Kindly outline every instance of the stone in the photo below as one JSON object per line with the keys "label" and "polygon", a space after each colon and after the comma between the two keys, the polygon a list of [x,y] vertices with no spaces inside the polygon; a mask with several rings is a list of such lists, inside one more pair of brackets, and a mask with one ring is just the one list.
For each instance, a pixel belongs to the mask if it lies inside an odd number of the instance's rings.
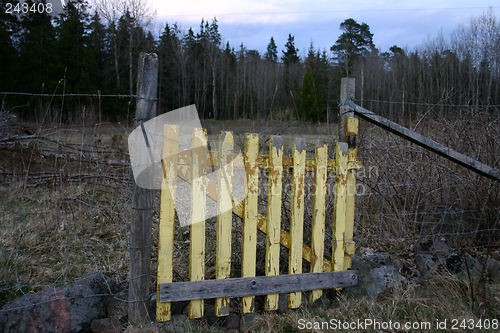
{"label": "stone", "polygon": [[[457,251],[453,253],[455,257],[459,257],[460,262],[458,262],[458,259],[452,260],[449,259],[445,256],[447,268],[453,273],[464,279],[469,279],[469,275],[473,280],[477,280],[483,272],[483,265],[476,259],[467,252],[461,252]],[[450,259],[454,259],[453,257]],[[451,270],[456,269],[453,271]]]}
{"label": "stone", "polygon": [[390,265],[391,265],[397,269],[399,272],[403,268],[404,264],[401,260],[396,259],[392,259],[392,261]]}
{"label": "stone", "polygon": [[496,283],[500,282],[500,261],[492,258],[480,257],[478,260],[481,265],[481,266],[486,265],[485,269],[485,273],[488,277],[491,282]]}
{"label": "stone", "polygon": [[378,268],[374,268],[371,273],[371,279],[374,282],[367,286],[367,290],[368,294],[374,297],[382,292],[387,289],[395,286],[400,285],[406,282],[405,278],[399,274],[395,267],[388,265],[384,265]]}
{"label": "stone", "polygon": [[240,316],[236,313],[230,313],[225,319],[225,323],[224,325],[228,330],[235,329],[239,329],[240,325]]}
{"label": "stone", "polygon": [[432,254],[438,258],[440,258],[445,255],[449,253],[451,249],[447,242],[445,238],[440,238],[442,239],[437,239],[434,241],[430,250]]}
{"label": "stone", "polygon": [[215,313],[215,306],[212,304],[205,304],[204,315],[205,320],[207,321],[208,325],[213,325],[218,322],[221,321],[221,317],[217,317]]}
{"label": "stone", "polygon": [[379,252],[367,257],[366,256],[365,260],[369,260],[381,265],[392,265],[393,261],[389,254],[384,252]]}
{"label": "stone", "polygon": [[115,282],[109,277],[105,275],[101,272],[94,272],[96,273],[91,273],[84,276],[77,281],[76,281],[75,285],[84,285],[89,287],[94,291],[96,295],[112,295],[117,293],[121,290],[116,282]]}
{"label": "stone", "polygon": [[497,264],[493,266],[489,269],[489,276],[491,281],[495,283],[500,283],[500,265],[497,261]]}
{"label": "stone", "polygon": [[367,258],[360,258],[356,256],[353,256],[353,261],[352,268],[358,271],[358,281],[357,285],[351,287],[345,288],[343,292],[349,293],[358,297],[368,296],[374,300],[376,300],[378,295],[388,288],[403,284],[408,281],[400,274],[396,268],[390,265],[382,265],[374,261]]}
{"label": "stone", "polygon": [[192,331],[192,327],[191,322],[187,315],[180,314],[178,315],[172,315],[170,321],[165,323],[164,327],[165,331],[174,332],[188,332]]}
{"label": "stone", "polygon": [[103,304],[105,308],[106,317],[111,318],[122,319],[128,316],[128,294],[126,291],[122,291],[114,295],[103,298]]}
{"label": "stone", "polygon": [[394,292],[394,287],[389,287],[377,295],[377,302],[382,302],[386,300],[391,298]]}
{"label": "stone", "polygon": [[432,240],[428,239],[421,242],[415,243],[413,246],[413,251],[416,252],[422,253],[426,253],[430,252],[431,249],[434,242]]}
{"label": "stone", "polygon": [[[459,273],[463,268],[467,268],[468,265],[464,265],[464,255],[460,251],[455,251],[443,255],[438,261],[437,266],[437,271],[441,271],[444,269],[453,274]],[[472,264],[468,268],[472,268],[476,265],[472,262],[476,259],[472,258],[473,257],[467,258],[466,256],[465,260],[469,260],[467,262]]]}
{"label": "stone", "polygon": [[121,333],[122,331],[122,325],[121,321],[115,318],[106,318],[102,319],[97,319],[92,321],[90,326],[93,333]]}
{"label": "stone", "polygon": [[416,268],[411,266],[405,265],[404,264],[400,270],[401,274],[407,278],[408,279],[412,279],[421,277],[421,275],[420,271]]}
{"label": "stone", "polygon": [[90,287],[94,291],[94,295],[103,296],[102,301],[105,308],[105,317],[120,319],[125,318],[128,314],[128,305],[126,301],[128,300],[128,294],[121,290],[120,286],[112,279],[101,272],[94,272],[84,276],[74,283],[77,285],[82,285]]}
{"label": "stone", "polygon": [[428,273],[435,264],[437,260],[437,258],[430,254],[420,253],[416,253],[414,257],[414,259],[416,267],[422,276]]}
{"label": "stone", "polygon": [[6,312],[0,312],[0,331],[5,332],[63,332],[68,333],[79,332],[89,330],[92,321],[103,317],[105,309],[101,302],[101,297],[95,296],[95,291],[87,286],[78,285],[74,286],[50,289],[32,294],[28,294],[4,305],[1,309]]}

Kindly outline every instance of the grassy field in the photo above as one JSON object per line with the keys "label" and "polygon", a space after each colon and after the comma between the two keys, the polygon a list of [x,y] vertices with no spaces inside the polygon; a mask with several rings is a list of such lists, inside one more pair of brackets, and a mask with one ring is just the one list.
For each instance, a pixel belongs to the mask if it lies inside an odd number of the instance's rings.
{"label": "grassy field", "polygon": [[[89,272],[103,271],[127,288],[131,184],[127,150],[127,134],[132,128],[114,125],[100,127],[49,129],[37,133],[18,131],[7,133],[13,140],[0,142],[0,306],[21,295],[71,283]],[[446,237],[453,247],[463,249],[475,255],[486,255],[500,260],[499,247],[500,187],[498,183],[484,179],[445,160],[369,125],[361,124],[359,140],[359,158],[364,168],[358,172],[355,231],[358,255],[371,251],[385,251],[404,259],[411,259],[412,245],[419,240]],[[329,307],[308,307],[282,314],[264,313],[259,322],[259,332],[299,332],[298,320],[322,322],[334,319],[349,321],[371,317],[380,321],[399,320],[430,322],[447,319],[500,319],[499,284],[483,283],[473,284],[445,274],[419,280],[391,290],[376,302],[342,293],[331,292]],[[443,122],[436,119],[413,124],[414,129],[494,167],[499,167],[500,122],[498,118],[485,118],[481,119]],[[324,139],[329,145],[331,158],[338,131],[337,125],[325,126],[299,123],[260,122],[241,120],[236,122],[222,121],[202,121],[202,125],[207,128],[212,150],[216,150],[219,130],[233,130],[236,144],[243,149],[245,132],[259,132],[262,156],[267,154],[267,141],[270,135],[283,135],[286,156],[290,156],[293,137],[304,137],[307,143],[308,157],[312,157],[316,139]],[[188,280],[188,229],[179,227],[176,231],[174,277],[176,281]],[[241,219],[233,217],[233,249],[232,276],[239,276],[241,239]],[[153,217],[153,250],[151,290],[155,289],[156,261],[159,213],[159,194],[156,194]],[[215,218],[207,221],[207,268],[215,264]],[[264,214],[267,197],[265,178],[266,172],[262,171],[262,179],[259,210]],[[305,230],[310,228],[312,194],[306,193]],[[259,273],[263,271],[264,236],[259,234],[258,243]],[[164,324],[145,324],[138,332],[165,332]],[[202,320],[193,322],[191,331],[217,331]],[[328,257],[331,252],[331,222],[328,226],[325,252]],[[327,194],[327,217],[333,214],[333,192]],[[283,210],[286,218],[290,193],[285,190]],[[283,249],[281,271],[286,272],[287,249]],[[208,271],[207,278],[213,278],[213,271]],[[289,183],[290,177],[285,174],[284,181]],[[288,228],[284,217],[282,228]]]}

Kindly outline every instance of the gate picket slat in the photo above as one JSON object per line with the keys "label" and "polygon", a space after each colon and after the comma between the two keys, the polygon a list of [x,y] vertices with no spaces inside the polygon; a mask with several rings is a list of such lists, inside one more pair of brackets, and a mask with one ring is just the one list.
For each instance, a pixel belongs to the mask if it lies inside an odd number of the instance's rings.
{"label": "gate picket slat", "polygon": [[[311,247],[313,254],[313,260],[311,263],[311,273],[319,273],[323,272],[324,247],[325,231],[325,209],[326,187],[327,170],[328,148],[325,141],[319,140],[316,143],[315,151],[314,176],[314,188],[312,225],[311,238]],[[312,290],[309,295],[309,303],[311,304],[322,296],[322,290]]]}
{"label": "gate picket slat", "polygon": [[160,303],[160,284],[165,283],[171,283],[173,279],[174,232],[176,191],[177,179],[177,170],[179,135],[179,127],[172,125],[165,125],[164,130],[164,134],[162,164],[163,175],[161,191],[159,234],[158,260],[157,281],[158,285],[157,290],[157,309],[156,313],[157,321],[161,322],[170,320],[171,316],[171,306],[170,302]]}
{"label": "gate picket slat", "polygon": [[[302,274],[302,255],[303,233],[304,200],[305,184],[305,162],[306,156],[305,143],[305,139],[299,138],[295,138],[293,146],[293,161],[291,201],[290,224],[290,237],[291,247],[289,253],[289,274]],[[298,308],[301,304],[301,300],[302,292],[289,293],[288,304],[289,308]]]}
{"label": "gate picket slat", "polygon": [[333,236],[334,242],[332,250],[333,267],[334,271],[340,271],[344,269],[344,249],[345,227],[346,220],[345,220],[347,189],[347,173],[348,151],[347,143],[339,142],[336,146],[336,164],[335,193],[335,200],[333,226]]}
{"label": "gate picket slat", "polygon": [[[205,228],[206,206],[207,180],[206,174],[207,156],[207,134],[205,129],[193,128],[192,151],[192,164],[191,173],[192,177],[191,186],[191,214],[190,237],[190,280],[195,281],[204,280],[205,270]],[[188,315],[190,319],[203,317],[203,310],[204,300],[190,300]]]}
{"label": "gate picket slat", "polygon": [[[216,255],[216,279],[225,279],[230,278],[231,258],[231,253],[232,207],[232,193],[233,173],[232,156],[234,145],[234,140],[232,132],[220,132],[219,137],[219,150],[218,163],[219,167],[218,178],[217,222]],[[216,316],[228,316],[230,311],[229,302],[229,298],[217,298],[215,304],[215,310]]]}
{"label": "gate picket slat", "polygon": [[[244,208],[242,246],[242,277],[254,277],[256,272],[256,256],[257,234],[258,212],[258,190],[259,162],[258,158],[259,148],[259,137],[255,134],[246,134],[245,151],[244,159],[245,167],[244,190],[245,188]],[[241,304],[241,313],[247,313],[253,312],[255,308],[255,296],[242,297]]]}
{"label": "gate picket slat", "polygon": [[[282,190],[282,176],[283,168],[282,164],[283,152],[283,141],[281,136],[271,136],[269,147],[268,204],[267,211],[267,226],[266,249],[265,272],[266,276],[270,276],[279,275],[280,236],[281,226],[281,212]],[[279,294],[271,294],[266,296],[266,310],[270,311],[278,309]]]}

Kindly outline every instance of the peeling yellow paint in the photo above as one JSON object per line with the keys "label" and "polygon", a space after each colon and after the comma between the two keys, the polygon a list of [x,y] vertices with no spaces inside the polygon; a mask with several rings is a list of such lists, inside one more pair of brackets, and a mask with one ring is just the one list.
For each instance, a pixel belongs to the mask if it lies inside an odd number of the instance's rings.
{"label": "peeling yellow paint", "polygon": [[[297,144],[305,146],[305,140],[295,139],[293,146],[293,163],[292,184],[290,220],[290,242],[291,244],[289,254],[289,274],[302,274],[302,255],[303,233],[304,198],[305,166],[306,152],[303,147],[301,152],[298,151]],[[301,304],[301,292],[289,293],[288,304],[290,308],[298,308]]]}
{"label": "peeling yellow paint", "polygon": [[[243,224],[242,245],[242,277],[251,277],[255,276],[256,270],[256,255],[257,235],[258,213],[258,178],[259,170],[258,159],[259,139],[257,135],[250,134],[246,134],[245,152],[244,156],[245,166],[245,170],[244,187],[245,191]],[[251,296],[241,298],[241,313],[247,313],[253,312],[255,307],[255,298]]]}
{"label": "peeling yellow paint", "polygon": [[[281,223],[281,211],[282,189],[282,174],[283,168],[282,163],[283,153],[283,149],[279,149],[273,144],[274,140],[281,141],[280,137],[271,136],[269,148],[270,155],[269,162],[269,175],[268,196],[267,219],[266,256],[266,267],[265,271],[267,276],[273,275],[277,275],[279,270],[280,239]],[[266,310],[270,311],[278,308],[279,294],[266,295]]]}
{"label": "peeling yellow paint", "polygon": [[[234,146],[234,139],[231,132],[220,132],[219,137],[219,152],[218,156],[219,164],[218,180],[217,221],[216,256],[216,279],[223,279],[230,278],[231,257],[232,253],[231,248],[232,210],[232,196],[233,170],[232,157]],[[217,316],[225,316],[229,314],[229,299],[225,298],[217,298],[215,304],[215,311]]]}
{"label": "peeling yellow paint", "polygon": [[335,182],[335,200],[333,232],[334,245],[332,249],[333,253],[332,252],[333,265],[334,271],[340,271],[344,270],[344,243],[345,225],[346,221],[345,219],[347,190],[347,164],[348,160],[347,151],[347,143],[337,143],[336,148],[336,160],[337,172]]}

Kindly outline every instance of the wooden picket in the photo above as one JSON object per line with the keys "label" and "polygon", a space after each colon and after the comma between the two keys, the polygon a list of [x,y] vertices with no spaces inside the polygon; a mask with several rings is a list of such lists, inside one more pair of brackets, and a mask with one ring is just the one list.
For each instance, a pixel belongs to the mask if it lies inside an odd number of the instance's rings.
{"label": "wooden picket", "polygon": [[[259,156],[258,154],[259,144],[258,136],[253,134],[246,134],[246,140],[244,156],[245,177],[244,180],[244,207],[242,249],[242,277],[254,277],[256,272],[256,256],[258,213],[258,182],[259,166],[258,162]],[[241,308],[242,313],[249,313],[254,311],[255,305],[255,301],[254,296],[242,297]]]}
{"label": "wooden picket", "polygon": [[[207,181],[206,172],[207,167],[206,163],[207,149],[207,134],[205,129],[194,129],[192,143],[193,147],[192,152],[191,185],[191,212],[190,237],[190,260],[189,273],[191,281],[199,281],[204,279],[205,273],[205,226],[206,204]],[[189,318],[199,318],[203,316],[203,298],[196,300],[191,300],[188,313]]]}
{"label": "wooden picket", "polygon": [[[158,286],[157,291],[159,294],[159,286],[163,283],[171,283],[173,280],[173,269],[174,247],[174,231],[177,172],[179,127],[177,126],[166,125],[164,132],[164,145],[162,162],[163,178],[161,192],[160,219],[159,244],[158,257],[162,259],[158,261],[158,273],[157,282]],[[157,309],[156,316],[158,321],[166,321],[171,319],[170,303],[161,303],[157,296]]]}
{"label": "wooden picket", "polygon": [[[328,148],[325,142],[318,140],[316,144],[314,162],[314,172],[315,176],[314,183],[313,212],[312,221],[311,244],[314,259],[311,263],[311,272],[318,273],[323,271],[324,244],[325,226],[325,206],[326,188],[327,172]],[[312,303],[322,296],[322,290],[313,290],[310,294],[309,302]]]}
{"label": "wooden picket", "polygon": [[[179,127],[166,125],[162,165],[164,178],[162,183],[158,271],[157,321],[170,321],[170,301],[189,300],[189,318],[198,318],[203,316],[204,299],[215,298],[215,312],[217,316],[229,315],[229,298],[241,296],[241,313],[249,313],[255,311],[255,295],[266,295],[265,308],[270,311],[278,309],[279,293],[289,293],[288,305],[291,309],[301,306],[302,291],[310,291],[309,302],[313,302],[322,296],[322,289],[342,288],[357,283],[357,277],[354,271],[344,271],[351,266],[351,256],[354,252],[353,235],[355,172],[360,166],[355,145],[349,146],[345,143],[336,143],[336,160],[328,160],[328,147],[323,141],[317,141],[314,158],[306,158],[305,139],[294,139],[292,157],[284,157],[283,139],[279,136],[271,136],[269,143],[269,156],[259,156],[259,137],[254,134],[246,134],[243,158],[239,158],[233,153],[234,139],[232,132],[220,132],[218,152],[207,152],[207,135],[204,129],[194,129],[191,151],[178,151]],[[191,208],[189,273],[191,282],[173,282],[172,278],[176,183],[176,175],[191,184]],[[216,280],[205,280],[205,209],[207,196],[217,201]],[[241,278],[230,278],[232,213],[243,218],[242,235],[242,263]],[[311,247],[303,243],[303,233],[305,182],[305,171],[314,171],[312,232],[311,230]],[[281,229],[282,199],[282,174],[289,169],[292,176],[290,211],[290,232]],[[258,185],[259,169],[268,169],[268,200],[266,218],[258,213]],[[265,276],[256,276],[256,259],[257,229],[266,234]],[[326,184],[328,172],[335,172],[334,216],[326,218],[325,213]],[[244,202],[232,196],[233,168],[244,168]],[[325,223],[333,223],[333,239],[331,260],[324,257]],[[280,245],[289,249],[288,275],[279,275]],[[346,132],[354,144],[357,131],[357,121],[347,118]],[[218,185],[207,178],[207,166],[218,166]],[[302,273],[302,259],[311,262],[310,273]]]}

